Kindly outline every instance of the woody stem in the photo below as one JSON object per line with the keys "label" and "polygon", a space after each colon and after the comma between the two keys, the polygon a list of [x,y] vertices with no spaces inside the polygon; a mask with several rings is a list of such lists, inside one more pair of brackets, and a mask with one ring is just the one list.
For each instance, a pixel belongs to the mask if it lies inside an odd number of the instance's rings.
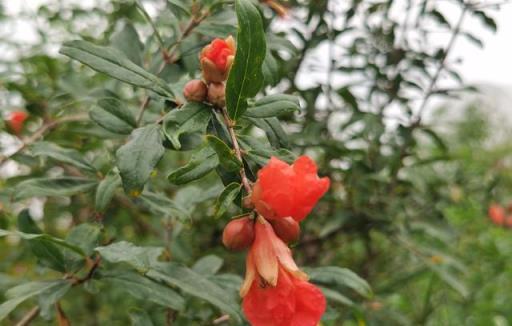
{"label": "woody stem", "polygon": [[243,163],[242,153],[235,133],[234,128],[234,122],[229,118],[226,107],[222,107],[221,109],[223,117],[231,139],[233,146],[234,151],[236,156],[242,165],[239,172],[240,174],[242,184],[247,193],[247,194],[251,194],[252,190],[250,183],[246,175],[245,169]]}

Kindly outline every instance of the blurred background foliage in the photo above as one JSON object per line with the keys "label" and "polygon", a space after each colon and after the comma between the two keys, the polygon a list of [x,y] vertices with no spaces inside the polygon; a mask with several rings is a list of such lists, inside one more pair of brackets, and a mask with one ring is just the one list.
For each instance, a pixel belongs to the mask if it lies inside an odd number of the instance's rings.
{"label": "blurred background foliage", "polygon": [[[492,110],[477,100],[465,103],[462,115],[454,121],[450,117],[452,100],[479,91],[464,83],[449,52],[458,38],[467,38],[479,46],[484,41],[466,31],[465,25],[478,23],[493,31],[498,28],[491,14],[500,7],[500,2],[457,0],[447,1],[459,14],[446,15],[439,1],[336,1],[282,1],[289,10],[286,17],[279,17],[267,0],[259,3],[266,31],[268,50],[264,65],[265,88],[261,95],[284,93],[300,96],[301,111],[284,115],[279,121],[290,139],[269,137],[270,145],[313,157],[319,164],[320,174],[331,177],[332,188],[303,225],[301,240],[293,246],[298,265],[315,267],[331,265],[349,268],[368,281],[374,294],[365,298],[351,290],[331,295],[323,325],[504,325],[510,324],[512,231],[492,225],[485,216],[490,202],[507,203],[512,184],[510,142],[493,139]],[[115,150],[126,141],[126,135],[114,134],[87,118],[88,112],[107,90],[116,94],[130,112],[136,113],[146,93],[57,54],[62,43],[77,38],[120,49],[134,62],[156,75],[163,60],[155,32],[135,1],[97,1],[86,3],[75,1],[45,1],[34,10],[21,10],[14,15],[6,14],[4,2],[0,12],[1,36],[0,86],[2,115],[15,110],[26,110],[30,115],[24,137],[29,137],[44,125],[70,115],[78,118],[49,128],[44,140],[76,151],[96,168],[98,176],[107,176],[115,161]],[[167,258],[201,270],[200,258],[209,255],[204,262],[210,276],[234,294],[244,271],[244,255],[227,252],[221,245],[222,228],[231,216],[241,213],[234,205],[220,218],[214,218],[216,198],[223,189],[221,179],[214,173],[183,187],[170,184],[164,176],[189,161],[191,151],[167,150],[145,189],[154,194],[132,199],[119,186],[107,210],[99,213],[93,192],[15,200],[18,182],[36,177],[69,175],[81,176],[83,172],[66,162],[35,153],[32,147],[12,154],[21,141],[2,133],[1,229],[20,229],[20,211],[28,206],[31,216],[45,233],[65,238],[76,225],[101,222],[102,228],[99,245],[124,240],[143,246],[165,246]],[[236,34],[236,19],[231,1],[156,0],[141,2],[166,45],[177,48],[173,63],[157,74],[179,94],[184,81],[199,75],[197,52],[213,38]],[[75,288],[59,302],[69,319],[76,325],[125,325],[131,317],[141,318],[132,307],[143,309],[155,324],[210,325],[221,313],[201,300],[190,298],[180,313],[126,295],[114,283],[92,279]],[[63,277],[35,257],[30,243],[11,235],[0,241],[0,292],[25,281]],[[28,21],[35,27],[30,41],[9,36],[9,27]],[[170,105],[155,97],[143,117],[145,122],[155,121]],[[239,133],[262,140],[267,129],[246,122]],[[27,302],[9,316],[5,324],[13,324],[30,310],[32,302]],[[179,39],[191,18],[209,12],[184,40]],[[447,36],[444,44],[432,42],[432,34],[441,32]],[[52,324],[39,317],[34,325]],[[116,271],[109,266],[99,274]]]}

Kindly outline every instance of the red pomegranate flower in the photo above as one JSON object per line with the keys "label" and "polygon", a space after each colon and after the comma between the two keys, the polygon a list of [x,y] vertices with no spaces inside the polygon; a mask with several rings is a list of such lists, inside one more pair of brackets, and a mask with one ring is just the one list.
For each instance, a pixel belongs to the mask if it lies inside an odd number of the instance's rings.
{"label": "red pomegranate flower", "polygon": [[497,204],[491,204],[488,211],[488,215],[494,224],[499,225],[503,225],[505,221],[505,211],[503,207],[501,205]]}
{"label": "red pomegranate flower", "polygon": [[230,36],[224,40],[220,39],[215,39],[208,45],[204,47],[200,55],[200,61],[204,79],[209,83],[212,82],[222,82],[226,79],[233,61],[236,50],[235,42],[233,38]]}
{"label": "red pomegranate flower", "polygon": [[248,255],[246,276],[240,292],[243,299],[243,311],[252,326],[316,326],[325,310],[326,306],[325,297],[319,289],[307,281],[307,276],[299,270],[292,258],[290,249],[276,236],[271,226],[262,217],[258,217],[255,227],[255,240]]}
{"label": "red pomegranate flower", "polygon": [[26,112],[20,111],[13,111],[15,112],[11,112],[6,120],[7,126],[11,129],[14,134],[18,135],[22,132],[24,124],[24,121],[27,119],[28,115]]}
{"label": "red pomegranate flower", "polygon": [[258,179],[253,188],[252,201],[257,211],[267,219],[281,218],[290,216],[299,222],[305,218],[311,211],[319,199],[323,196],[330,186],[330,181],[327,177],[319,178],[317,174],[317,167],[314,161],[307,156],[301,156],[291,165],[274,157],[271,158],[269,163],[258,172]]}

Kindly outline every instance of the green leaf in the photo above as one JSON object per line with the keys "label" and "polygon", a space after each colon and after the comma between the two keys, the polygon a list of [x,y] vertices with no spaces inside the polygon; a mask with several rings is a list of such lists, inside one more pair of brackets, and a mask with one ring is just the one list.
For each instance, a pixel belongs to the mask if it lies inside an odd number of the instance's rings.
{"label": "green leaf", "polygon": [[[34,255],[38,259],[38,263],[42,265],[60,272],[66,272],[64,256],[60,249],[53,243],[44,239],[33,239],[28,241],[31,250]],[[42,234],[42,232],[37,226],[31,217],[28,210],[22,210],[18,216],[17,224],[20,231],[25,233]]]}
{"label": "green leaf", "polygon": [[0,229],[0,237],[11,235],[18,236],[23,239],[28,240],[39,239],[54,243],[62,247],[70,250],[84,257],[86,256],[82,249],[67,242],[61,239],[53,237],[47,234],[37,234],[27,233],[15,231],[11,231]]}
{"label": "green leaf", "polygon": [[279,65],[277,61],[271,52],[269,48],[267,48],[266,55],[262,65],[262,71],[264,78],[265,84],[268,85],[274,86],[280,81],[279,78]]}
{"label": "green leaf", "polygon": [[274,117],[274,118],[259,119],[253,118],[246,118],[251,122],[257,127],[264,131],[271,146],[275,148],[285,148],[289,147],[288,137],[282,127],[278,119]]}
{"label": "green leaf", "polygon": [[31,282],[19,285],[8,290],[5,294],[7,300],[0,305],[0,322],[12,311],[20,304],[24,301],[30,298],[38,295],[46,291],[52,291],[57,288],[57,289],[63,287],[65,283],[69,283],[64,280],[58,280],[52,281]]}
{"label": "green leaf", "polygon": [[189,102],[181,108],[170,111],[164,118],[164,126],[163,130],[165,135],[176,149],[181,149],[180,136],[186,134],[190,134],[199,132],[203,134],[205,131],[211,118],[211,108],[201,103],[193,102]]}
{"label": "green leaf", "polygon": [[137,196],[141,193],[144,186],[156,165],[164,154],[165,150],[162,144],[163,139],[159,124],[152,124],[145,127],[134,130],[128,142],[117,150],[116,154],[117,160],[117,165],[119,169],[125,191],[131,195]]}
{"label": "green leaf", "polygon": [[189,268],[173,263],[155,263],[152,269],[147,272],[147,276],[155,280],[166,283],[170,286],[179,288],[184,292],[207,301],[219,308],[220,310],[229,314],[239,323],[241,319],[238,307],[238,303],[234,300],[230,294],[202,275]]}
{"label": "green leaf", "polygon": [[133,25],[129,22],[126,22],[122,30],[112,35],[111,42],[110,40],[111,46],[117,49],[126,55],[128,59],[139,66],[143,67],[142,56],[144,46],[140,40],[137,32]]}
{"label": "green leaf", "polygon": [[141,272],[145,272],[149,269],[152,262],[156,261],[158,257],[162,254],[164,248],[158,247],[138,247],[131,243],[125,241],[121,241],[109,245],[95,248],[95,250],[99,252],[103,259],[112,263],[126,263]]}
{"label": "green leaf", "polygon": [[236,120],[243,115],[247,108],[247,99],[256,95],[262,86],[263,82],[262,65],[266,55],[266,44],[262,21],[258,9],[248,0],[235,0],[235,7],[238,19],[237,50],[235,59],[230,71],[226,86],[226,102],[228,113],[231,119]]}
{"label": "green leaf", "polygon": [[354,306],[354,302],[342,294],[337,291],[324,287],[319,287],[324,294],[327,299],[330,300],[335,301],[344,305],[349,306]]}
{"label": "green leaf", "polygon": [[311,280],[324,284],[329,285],[337,285],[347,287],[352,289],[361,295],[368,298],[372,296],[372,291],[370,287],[366,281],[350,270],[345,268],[341,268],[336,266],[326,266],[328,267],[309,268],[305,271],[309,274]]}
{"label": "green leaf", "polygon": [[90,118],[103,128],[111,132],[119,134],[130,134],[137,125],[134,115],[132,113],[122,102],[115,98],[105,98],[98,100],[97,105],[93,106],[89,113]]}
{"label": "green leaf", "polygon": [[94,180],[78,177],[58,177],[56,178],[38,178],[26,180],[16,185],[13,192],[15,200],[19,200],[32,197],[68,196],[74,195],[74,194],[87,192],[93,188],[98,183]]}
{"label": "green leaf", "polygon": [[297,111],[300,109],[298,101],[286,99],[279,99],[277,96],[276,100],[272,101],[267,100],[256,102],[256,104],[248,109],[245,115],[249,117],[256,118],[268,118],[290,113]]}
{"label": "green leaf", "polygon": [[148,314],[144,311],[139,309],[131,309],[129,313],[130,318],[132,326],[154,326],[154,325],[151,319]]}
{"label": "green leaf", "polygon": [[242,163],[236,156],[234,151],[225,144],[222,140],[217,137],[213,135],[207,135],[206,137],[209,145],[217,154],[219,161],[220,165],[228,171],[238,171],[242,167]]}
{"label": "green leaf", "polygon": [[114,195],[116,190],[121,184],[121,178],[116,171],[112,170],[106,176],[99,184],[96,191],[95,198],[95,209],[97,212],[101,212],[105,211],[112,199]]}
{"label": "green leaf", "polygon": [[192,269],[199,274],[207,276],[216,274],[219,271],[223,264],[223,259],[215,255],[207,255],[198,260],[193,266]]}
{"label": "green leaf", "polygon": [[189,8],[185,3],[184,5],[183,0],[166,0],[170,8],[171,6],[172,11],[179,16],[182,15],[190,16]]}
{"label": "green leaf", "polygon": [[168,216],[177,218],[181,220],[185,220],[190,218],[190,216],[186,210],[172,200],[168,198],[163,194],[157,193],[153,193],[146,191],[140,196],[140,200],[147,205],[150,209],[154,211],[158,214],[164,214],[165,217],[169,217]]}
{"label": "green leaf", "polygon": [[226,186],[226,187],[222,192],[218,198],[216,203],[215,216],[217,218],[223,215],[227,210],[230,205],[231,205],[238,195],[241,189],[241,185],[235,182]]}
{"label": "green leaf", "polygon": [[69,149],[61,147],[53,143],[42,141],[33,145],[31,149],[33,156],[46,156],[58,161],[72,165],[78,168],[92,172],[95,172],[96,170],[89,162],[84,159],[82,154],[78,151],[73,149]]}
{"label": "green leaf", "polygon": [[87,223],[84,223],[79,225],[72,228],[66,238],[66,242],[76,246],[83,250],[83,251],[87,256],[91,256],[94,252],[94,249],[98,246],[101,233],[101,229],[100,225]]}
{"label": "green leaf", "polygon": [[63,44],[60,53],[79,61],[95,70],[106,74],[112,77],[135,86],[149,89],[162,96],[169,98],[175,98],[171,90],[167,85],[165,81],[150,73],[131,61],[120,51],[116,49],[102,46],[98,46],[86,41],[78,40],[69,42]]}
{"label": "green leaf", "polygon": [[142,300],[147,301],[177,310],[182,310],[185,305],[185,300],[177,293],[175,291],[164,285],[153,281],[137,273],[129,271],[120,272],[115,270],[113,271],[102,275],[101,279],[105,281],[109,284],[125,291],[135,298]]}
{"label": "green leaf", "polygon": [[204,176],[213,170],[218,166],[219,162],[218,158],[215,151],[208,146],[203,148],[194,154],[186,165],[177,169],[169,174],[168,178],[171,183],[178,185],[185,184],[194,180],[196,180]]}
{"label": "green leaf", "polygon": [[47,319],[51,319],[54,308],[54,304],[59,300],[70,290],[72,286],[71,282],[65,281],[63,281],[50,288],[45,290],[38,295],[38,303],[41,310],[40,314],[43,318]]}

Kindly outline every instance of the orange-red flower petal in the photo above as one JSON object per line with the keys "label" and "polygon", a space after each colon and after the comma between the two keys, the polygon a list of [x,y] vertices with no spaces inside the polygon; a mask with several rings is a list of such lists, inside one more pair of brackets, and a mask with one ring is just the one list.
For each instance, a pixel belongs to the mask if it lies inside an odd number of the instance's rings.
{"label": "orange-red flower petal", "polygon": [[309,214],[318,201],[325,193],[328,189],[330,185],[330,181],[327,177],[319,178],[317,174],[317,167],[314,161],[307,156],[301,156],[291,165],[276,158],[272,157],[267,165],[258,172],[258,179],[254,187],[252,197],[252,201],[259,213],[268,219],[281,218],[289,216],[293,217],[297,221],[301,221]]}

